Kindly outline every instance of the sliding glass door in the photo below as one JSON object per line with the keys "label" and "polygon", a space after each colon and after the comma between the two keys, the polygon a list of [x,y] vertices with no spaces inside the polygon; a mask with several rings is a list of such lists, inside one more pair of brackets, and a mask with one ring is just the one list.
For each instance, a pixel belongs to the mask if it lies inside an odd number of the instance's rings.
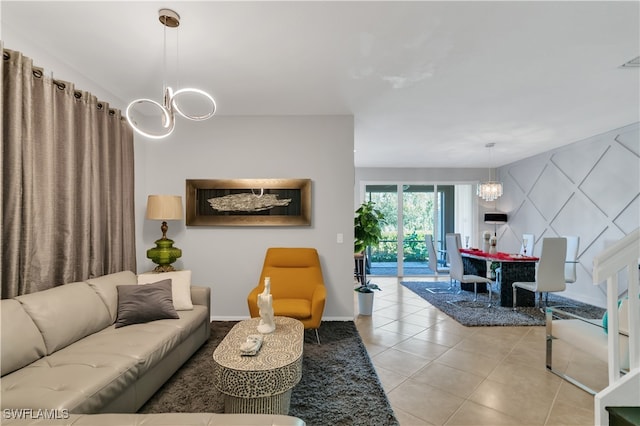
{"label": "sliding glass door", "polygon": [[472,199],[471,184],[378,184],[365,186],[366,200],[374,201],[377,208],[385,214],[387,223],[383,229],[383,241],[376,247],[371,247],[369,254],[369,274],[374,275],[399,276],[427,276],[435,273],[429,269],[425,240],[426,235],[432,235],[438,252],[443,254],[445,249],[444,238],[445,234],[451,232],[459,232],[464,235],[471,235]]}
{"label": "sliding glass door", "polygon": [[[398,246],[398,192],[397,185],[366,185],[366,200],[374,202],[377,209],[381,211],[385,216],[386,222],[382,232],[382,239],[378,246],[368,248],[368,274],[396,276],[398,272],[398,264],[397,260]],[[375,268],[371,269],[373,264],[375,264]]]}
{"label": "sliding glass door", "polygon": [[401,258],[402,262],[402,275],[421,275],[428,274],[427,251],[425,243],[426,234],[433,234],[434,224],[434,213],[436,209],[437,202],[434,191],[434,185],[402,185],[402,231],[403,249]]}

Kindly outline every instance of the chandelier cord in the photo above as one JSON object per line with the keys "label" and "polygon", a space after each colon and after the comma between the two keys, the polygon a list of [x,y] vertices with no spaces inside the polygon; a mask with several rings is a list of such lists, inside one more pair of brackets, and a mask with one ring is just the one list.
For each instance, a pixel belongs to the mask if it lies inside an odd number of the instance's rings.
{"label": "chandelier cord", "polygon": [[176,29],[176,66],[175,87],[179,88],[180,67],[180,64],[179,59],[180,61],[179,52],[179,33],[180,33],[179,29]]}
{"label": "chandelier cord", "polygon": [[165,93],[168,86],[167,77],[167,58],[166,47],[167,43],[166,38],[166,32],[167,26],[163,24],[163,80],[163,97]]}

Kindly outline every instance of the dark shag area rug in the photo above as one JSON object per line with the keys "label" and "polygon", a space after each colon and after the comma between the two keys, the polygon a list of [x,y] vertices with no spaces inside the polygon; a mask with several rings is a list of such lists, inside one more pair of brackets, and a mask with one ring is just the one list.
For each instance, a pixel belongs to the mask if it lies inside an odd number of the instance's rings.
{"label": "dark shag area rug", "polygon": [[[458,294],[445,291],[449,286],[449,282],[432,282],[404,281],[400,283],[461,324],[467,326],[540,326],[545,325],[545,315],[539,308],[531,307],[520,307],[514,312],[511,307],[500,307],[499,302],[499,292],[493,291],[492,307],[488,307],[488,293],[478,293],[477,302],[473,302],[474,292],[464,291]],[[605,309],[580,302],[550,293],[549,298],[549,306],[557,306],[568,312],[587,318],[602,318]]]}
{"label": "dark shag area rug", "polygon": [[[303,419],[308,426],[325,425],[395,425],[399,424],[388,401],[365,347],[353,322],[329,321],[323,322],[319,330],[321,344],[317,345],[313,331],[305,331],[302,380],[293,388],[289,414]],[[236,322],[230,321],[213,321],[211,325],[211,337],[158,391],[138,412],[143,413],[186,412],[203,412],[224,413],[223,395],[216,390],[213,381],[213,351]]]}

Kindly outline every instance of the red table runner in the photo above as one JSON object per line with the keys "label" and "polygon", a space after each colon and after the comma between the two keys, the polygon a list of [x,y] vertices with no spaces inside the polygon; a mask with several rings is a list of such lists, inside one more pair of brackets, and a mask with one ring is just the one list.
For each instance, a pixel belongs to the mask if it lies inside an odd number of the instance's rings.
{"label": "red table runner", "polygon": [[513,254],[501,252],[493,253],[488,253],[481,250],[472,248],[468,249],[461,248],[459,252],[469,254],[476,256],[486,258],[489,260],[522,261],[537,261],[540,259],[538,257],[530,256],[526,256],[518,254]]}

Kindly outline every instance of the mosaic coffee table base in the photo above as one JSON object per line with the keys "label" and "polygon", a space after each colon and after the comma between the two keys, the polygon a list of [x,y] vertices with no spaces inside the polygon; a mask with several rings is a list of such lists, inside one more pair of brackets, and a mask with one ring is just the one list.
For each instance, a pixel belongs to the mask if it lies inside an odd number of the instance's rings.
{"label": "mosaic coffee table base", "polygon": [[274,414],[281,414],[285,415],[289,413],[291,393],[293,391],[290,389],[283,393],[267,397],[258,397],[248,398],[236,397],[229,395],[225,395],[225,413],[251,413]]}

